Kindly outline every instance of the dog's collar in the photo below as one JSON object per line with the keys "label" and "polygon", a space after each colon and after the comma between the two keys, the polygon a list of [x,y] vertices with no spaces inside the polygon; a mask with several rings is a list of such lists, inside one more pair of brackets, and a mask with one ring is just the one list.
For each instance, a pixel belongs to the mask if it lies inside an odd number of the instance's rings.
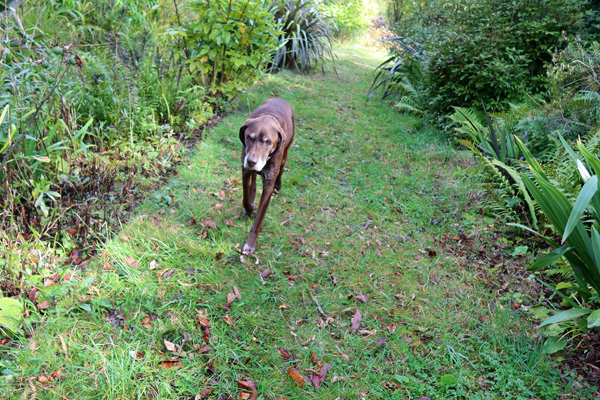
{"label": "dog's collar", "polygon": [[262,115],[269,118],[273,120],[282,131],[283,131],[283,130],[279,122],[275,117],[271,115],[265,114],[266,115]]}

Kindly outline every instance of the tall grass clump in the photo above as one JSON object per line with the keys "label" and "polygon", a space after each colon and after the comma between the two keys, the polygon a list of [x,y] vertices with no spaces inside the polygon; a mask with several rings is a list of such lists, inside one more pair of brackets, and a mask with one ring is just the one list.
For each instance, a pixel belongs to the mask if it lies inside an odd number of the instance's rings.
{"label": "tall grass clump", "polygon": [[282,31],[278,36],[278,49],[272,61],[272,70],[278,68],[286,68],[306,72],[315,66],[322,66],[327,58],[333,60],[335,56],[332,47],[335,27],[334,23],[321,12],[319,4],[314,0],[275,0],[270,9]]}

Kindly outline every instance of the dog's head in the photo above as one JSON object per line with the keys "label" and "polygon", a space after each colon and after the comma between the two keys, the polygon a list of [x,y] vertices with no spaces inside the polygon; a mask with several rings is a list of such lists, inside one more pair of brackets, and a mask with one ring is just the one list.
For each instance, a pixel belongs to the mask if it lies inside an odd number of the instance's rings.
{"label": "dog's head", "polygon": [[281,128],[277,122],[271,118],[260,116],[262,117],[252,118],[247,120],[240,129],[239,134],[240,139],[245,148],[245,156],[243,160],[243,168],[250,169],[259,172],[262,170],[270,158],[277,154],[282,144],[282,133]]}

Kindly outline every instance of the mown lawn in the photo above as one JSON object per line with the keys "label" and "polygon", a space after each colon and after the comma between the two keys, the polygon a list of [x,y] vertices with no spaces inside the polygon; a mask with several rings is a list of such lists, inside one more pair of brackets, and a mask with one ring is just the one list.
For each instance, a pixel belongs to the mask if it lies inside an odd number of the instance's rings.
{"label": "mown lawn", "polygon": [[[510,242],[502,238],[502,227],[478,214],[480,192],[471,160],[451,149],[441,135],[416,118],[396,113],[388,104],[365,98],[376,66],[384,55],[368,48],[338,47],[337,73],[298,75],[286,72],[270,76],[239,101],[235,111],[210,130],[167,185],[152,193],[130,221],[89,266],[72,271],[72,280],[53,277],[51,286],[40,288],[36,302],[47,301],[42,311],[30,303],[26,326],[28,334],[18,346],[6,346],[0,354],[6,365],[0,385],[2,398],[21,399],[236,399],[253,398],[247,380],[255,383],[259,399],[590,399],[593,391],[541,351],[530,315],[515,306],[518,298],[504,285],[523,264],[522,256],[511,255]],[[258,243],[256,257],[242,257],[239,252],[253,221],[242,214],[239,129],[251,110],[271,96],[286,98],[296,108],[297,130],[280,193],[273,198]]]}

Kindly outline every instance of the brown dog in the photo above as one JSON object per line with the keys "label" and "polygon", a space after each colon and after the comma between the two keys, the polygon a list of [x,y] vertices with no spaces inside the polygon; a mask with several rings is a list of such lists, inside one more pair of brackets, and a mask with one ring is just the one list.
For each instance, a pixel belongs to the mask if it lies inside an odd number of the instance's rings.
{"label": "brown dog", "polygon": [[243,205],[247,215],[251,215],[254,210],[254,202],[256,191],[256,174],[262,175],[263,181],[263,189],[255,220],[248,237],[241,251],[246,254],[251,254],[255,251],[256,241],[274,190],[279,191],[281,187],[281,179],[287,159],[289,149],[295,135],[295,118],[291,105],[283,99],[274,98],[267,100],[254,111],[240,129],[239,136],[243,145],[242,154]]}

